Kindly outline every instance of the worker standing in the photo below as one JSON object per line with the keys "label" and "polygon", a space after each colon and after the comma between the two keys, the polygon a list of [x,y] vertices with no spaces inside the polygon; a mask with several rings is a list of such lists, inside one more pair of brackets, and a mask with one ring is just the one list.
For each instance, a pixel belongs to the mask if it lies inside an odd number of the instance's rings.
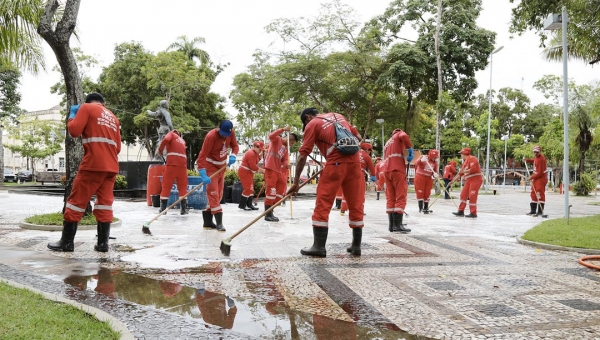
{"label": "worker standing", "polygon": [[[166,134],[157,149],[156,155],[163,155],[163,150],[167,150],[166,168],[164,172],[161,186],[160,201],[160,207],[159,212],[164,211],[167,207],[169,196],[174,182],[177,182],[178,197],[181,198],[187,194],[188,178],[187,167],[186,144],[180,133],[174,129]],[[180,203],[180,215],[188,214],[187,209],[187,200],[183,199]]]}
{"label": "worker standing", "polygon": [[451,186],[450,188],[450,183],[454,178],[455,177],[457,172],[456,167],[456,162],[452,160],[444,167],[444,172],[443,177],[445,185],[446,190],[445,191],[445,199],[451,199],[449,192],[450,192]]}
{"label": "worker standing", "polygon": [[546,158],[541,152],[541,147],[537,145],[533,148],[534,155],[533,164],[533,174],[528,178],[531,183],[531,193],[530,212],[526,215],[534,216],[543,215],[543,211],[545,206],[545,188],[548,182],[548,178],[546,174],[547,166]]}
{"label": "worker standing", "polygon": [[[483,182],[483,179],[478,159],[475,156],[471,155],[471,148],[463,148],[460,152],[463,163],[458,173],[458,175],[465,180],[460,196],[460,204],[457,212],[452,212],[456,216],[463,216],[469,218],[477,218],[477,202],[479,190]],[[469,202],[469,207],[470,213],[466,215],[464,213],[467,203],[467,199]]]}
{"label": "worker standing", "polygon": [[[386,161],[385,171],[384,169],[386,188],[386,211],[388,215],[389,223],[389,232],[399,231],[403,233],[412,231],[404,227],[403,218],[407,201],[407,193],[408,189],[407,178],[407,171],[411,161],[414,157],[414,152],[410,138],[405,132],[400,129],[395,129],[392,133],[391,137],[386,143],[384,147],[384,153]],[[407,156],[404,155],[405,151],[407,151]]]}
{"label": "worker standing", "polygon": [[238,169],[238,176],[241,182],[243,189],[242,195],[238,206],[239,208],[247,211],[259,209],[253,206],[254,184],[254,174],[258,172],[260,173],[265,170],[260,169],[258,165],[260,161],[264,146],[263,141],[255,141],[252,146],[252,148],[245,153],[242,159],[241,165]]}

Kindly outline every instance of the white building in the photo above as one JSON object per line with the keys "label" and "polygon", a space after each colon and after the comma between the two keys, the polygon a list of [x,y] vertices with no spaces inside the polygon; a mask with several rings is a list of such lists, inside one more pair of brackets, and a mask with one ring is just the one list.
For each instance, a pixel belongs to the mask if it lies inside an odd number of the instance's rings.
{"label": "white building", "polygon": [[[2,140],[4,147],[4,167],[10,169],[15,173],[22,170],[31,169],[32,164],[28,164],[28,159],[16,153],[11,152],[6,145],[14,145],[21,142],[9,137],[7,131],[3,131],[2,136]],[[63,124],[64,120],[62,112],[63,107],[59,105],[46,110],[27,112],[20,117],[21,122],[36,117],[40,120],[44,120],[56,122]],[[63,141],[61,150],[58,154],[36,161],[35,167],[36,171],[44,171],[47,169],[55,169],[58,171],[66,171],[65,166],[65,150]],[[145,148],[140,145],[129,145],[123,144],[119,156],[119,161],[147,161],[151,160]],[[66,133],[63,129],[61,132]]]}

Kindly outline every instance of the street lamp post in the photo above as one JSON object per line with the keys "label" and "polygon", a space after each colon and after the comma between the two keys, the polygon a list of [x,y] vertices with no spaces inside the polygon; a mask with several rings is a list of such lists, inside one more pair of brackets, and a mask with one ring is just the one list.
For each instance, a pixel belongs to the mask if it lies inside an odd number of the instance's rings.
{"label": "street lamp post", "polygon": [[568,142],[569,134],[568,130],[569,126],[568,121],[568,56],[567,33],[567,28],[568,18],[566,8],[564,5],[562,8],[562,14],[551,14],[544,22],[544,26],[545,30],[562,30],[562,50],[563,72],[563,101],[564,137],[563,146],[564,150],[563,167],[563,188],[565,196],[564,199],[564,215],[567,220],[567,226],[569,223],[569,146]]}
{"label": "street lamp post", "polygon": [[[489,184],[489,169],[490,147],[491,121],[492,97],[492,75],[493,55],[503,49],[503,46],[501,46],[496,49],[490,54],[490,79],[489,102],[488,116],[487,137],[487,142],[486,165],[486,178]],[[485,184],[485,193],[487,193],[488,188],[488,184]]]}
{"label": "street lamp post", "polygon": [[382,129],[381,134],[382,132],[382,153],[381,157],[383,161],[384,157],[384,148],[385,144],[384,135],[384,119],[379,118],[381,119],[376,119],[376,122],[380,124],[381,124]]}
{"label": "street lamp post", "polygon": [[506,172],[507,166],[507,142],[510,136],[506,135],[501,138],[505,141],[504,160],[504,165],[503,184],[503,190],[505,191]]}

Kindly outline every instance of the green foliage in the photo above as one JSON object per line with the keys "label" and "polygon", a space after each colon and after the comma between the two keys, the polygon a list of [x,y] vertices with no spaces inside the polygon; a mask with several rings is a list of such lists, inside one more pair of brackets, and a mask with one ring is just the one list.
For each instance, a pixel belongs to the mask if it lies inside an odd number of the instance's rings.
{"label": "green foliage", "polygon": [[197,170],[191,169],[191,170],[189,169],[187,170],[188,176],[199,176],[199,172]]}
{"label": "green foliage", "polygon": [[32,161],[33,165],[35,160],[54,155],[61,151],[62,147],[61,145],[65,138],[63,128],[59,123],[41,120],[37,118],[23,121],[17,126],[13,126],[9,128],[9,136],[22,142],[5,146],[14,153],[18,153],[23,157],[29,157]]}
{"label": "green foliage", "polygon": [[21,112],[19,105],[21,98],[18,88],[20,83],[20,78],[21,74],[16,67],[9,63],[4,63],[0,62],[0,125],[2,125],[5,118],[9,118],[14,121]]}
{"label": "green foliage", "polygon": [[114,189],[116,190],[127,189],[128,187],[128,183],[125,176],[118,174],[117,173],[116,179],[114,185]]}
{"label": "green foliage", "polygon": [[[40,225],[63,225],[63,215],[60,211],[55,213],[52,213],[36,215],[31,216],[26,218],[24,222],[28,223]],[[97,222],[93,214],[84,214],[83,219],[78,223],[81,225],[96,225]],[[118,218],[113,218],[113,222],[118,221]]]}
{"label": "green foliage", "polygon": [[227,169],[225,172],[224,179],[226,187],[227,186],[232,186],[235,182],[239,181],[239,177],[237,173],[237,170],[233,169]]}
{"label": "green foliage", "polygon": [[586,217],[570,218],[569,224],[566,223],[566,219],[554,219],[545,221],[533,228],[529,230],[524,234],[523,239],[536,242],[568,247],[592,249],[600,249],[600,230],[597,223],[599,215]]}
{"label": "green foliage", "polygon": [[591,192],[595,190],[597,185],[597,173],[585,173],[579,174],[579,180],[573,183],[573,190],[577,196],[587,196]]}
{"label": "green foliage", "polygon": [[0,286],[0,298],[3,302],[0,306],[0,338],[7,339],[64,339],[68,328],[68,338],[81,339],[116,340],[121,338],[120,333],[113,330],[108,322],[101,322],[86,311],[73,306],[47,299],[41,295],[25,289],[16,288],[2,282]]}
{"label": "green foliage", "polygon": [[[253,178],[254,184],[254,196],[258,198],[258,194],[264,195],[264,187],[265,183],[264,179],[264,175],[257,172],[258,173],[255,173]],[[262,190],[262,194],[261,193]]]}

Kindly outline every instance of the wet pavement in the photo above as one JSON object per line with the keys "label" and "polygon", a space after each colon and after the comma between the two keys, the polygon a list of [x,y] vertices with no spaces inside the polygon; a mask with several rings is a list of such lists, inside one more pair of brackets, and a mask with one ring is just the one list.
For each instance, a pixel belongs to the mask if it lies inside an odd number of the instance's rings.
{"label": "wet pavement", "polygon": [[[305,198],[274,210],[282,222],[270,223],[261,220],[234,239],[230,255],[225,257],[218,249],[221,241],[243,227],[263,210],[247,212],[238,209],[236,204],[223,205],[226,233],[203,229],[201,212],[193,212],[183,217],[174,211],[150,224],[151,236],[141,233],[142,225],[158,212],[144,202],[115,201],[114,212],[124,223],[111,231],[111,251],[105,254],[93,251],[96,232],[92,230],[77,231],[75,253],[53,253],[46,249],[47,242],[58,240],[61,233],[21,229],[17,224],[31,214],[55,212],[62,208],[62,198],[58,197],[0,192],[0,200],[9,203],[0,205],[0,276],[104,310],[118,319],[139,339],[186,339],[190,338],[225,339],[439,339],[600,339],[600,275],[576,263],[580,254],[537,249],[516,243],[516,237],[543,220],[523,215],[529,208],[529,194],[514,188],[499,189],[499,195],[480,195],[478,219],[457,218],[450,213],[456,209],[451,200],[440,199],[433,206],[434,214],[419,215],[414,194],[409,194],[408,217],[404,220],[413,231],[407,235],[388,232],[384,200],[375,200],[374,192],[367,195],[362,257],[348,256],[345,249],[352,240],[347,218],[332,210],[326,259],[302,257],[299,249],[312,244],[311,216],[314,200]],[[571,197],[572,217],[600,214],[600,206],[588,204],[599,200],[595,195],[585,198]],[[548,192],[546,210],[550,218],[562,218],[563,196]]]}

